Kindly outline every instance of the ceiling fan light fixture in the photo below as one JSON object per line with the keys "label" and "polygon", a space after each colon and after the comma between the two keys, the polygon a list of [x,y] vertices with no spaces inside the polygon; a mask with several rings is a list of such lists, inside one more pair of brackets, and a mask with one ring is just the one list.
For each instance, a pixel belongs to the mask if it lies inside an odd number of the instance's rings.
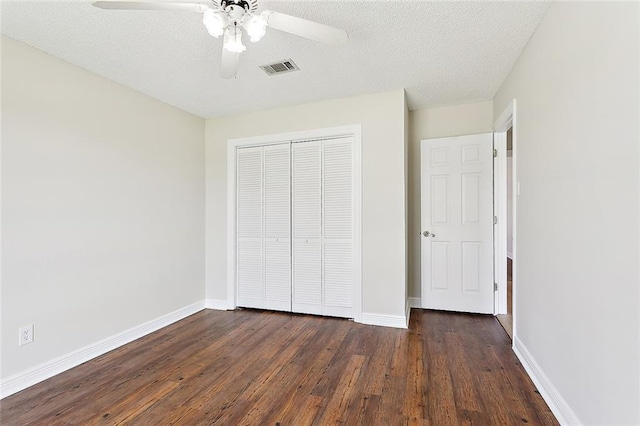
{"label": "ceiling fan light fixture", "polygon": [[267,23],[266,19],[261,15],[247,14],[243,21],[243,26],[246,30],[250,38],[251,42],[257,42],[261,40],[266,33]]}
{"label": "ceiling fan light fixture", "polygon": [[[210,35],[216,38],[223,36],[223,43],[222,56],[220,64],[220,74],[222,78],[234,78],[237,74],[240,53],[244,52],[246,48],[242,41],[243,28],[252,42],[259,42],[266,33],[267,27],[308,39],[332,45],[341,45],[347,42],[348,36],[345,31],[326,25],[294,16],[268,10],[258,13],[258,0],[123,0],[93,0],[93,6],[101,9],[116,10],[170,10],[201,13],[203,25]],[[286,65],[282,65],[289,70],[294,65]]]}
{"label": "ceiling fan light fixture", "polygon": [[222,47],[230,52],[237,53],[241,53],[246,50],[246,46],[242,42],[242,30],[235,25],[226,29],[225,35],[225,39]]}
{"label": "ceiling fan light fixture", "polygon": [[212,9],[207,9],[203,14],[203,23],[207,30],[210,35],[217,38],[224,34],[225,29],[228,25],[228,19],[226,15]]}

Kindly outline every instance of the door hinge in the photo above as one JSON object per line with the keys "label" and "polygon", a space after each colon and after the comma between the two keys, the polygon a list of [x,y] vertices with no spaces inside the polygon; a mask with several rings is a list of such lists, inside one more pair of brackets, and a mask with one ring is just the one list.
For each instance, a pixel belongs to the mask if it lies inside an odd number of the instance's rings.
{"label": "door hinge", "polygon": [[494,284],[494,291],[498,291],[498,285],[495,281]]}
{"label": "door hinge", "polygon": [[493,155],[495,159],[497,157],[497,153],[498,153],[497,149],[493,149]]}
{"label": "door hinge", "polygon": [[494,216],[493,219],[493,224],[496,225],[498,221],[497,216]]}

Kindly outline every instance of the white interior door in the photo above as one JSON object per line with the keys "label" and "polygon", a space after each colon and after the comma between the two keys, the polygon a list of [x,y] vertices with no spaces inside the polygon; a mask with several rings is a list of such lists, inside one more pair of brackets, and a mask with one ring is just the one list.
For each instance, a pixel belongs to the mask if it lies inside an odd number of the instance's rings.
{"label": "white interior door", "polygon": [[322,181],[322,223],[323,273],[322,286],[323,290],[322,307],[322,315],[346,317],[353,318],[355,294],[354,275],[354,211],[353,180],[354,171],[353,162],[353,138],[349,137],[324,141],[322,147],[323,176]]}
{"label": "white interior door", "polygon": [[276,145],[238,149],[237,156],[237,299],[238,306],[287,311],[291,310],[290,195],[290,143]]}
{"label": "white interior door", "polygon": [[291,311],[291,262],[290,213],[291,209],[290,198],[290,143],[266,146],[264,148],[264,273],[264,308],[276,310]]}
{"label": "white interior door", "polygon": [[237,255],[237,301],[239,306],[257,308],[264,308],[264,273],[263,248],[263,147],[252,147],[237,149],[237,196]]}
{"label": "white interior door", "polygon": [[322,249],[321,245],[322,229],[322,180],[321,141],[311,141],[292,144],[292,274],[293,285],[292,304],[292,310],[296,312],[322,315]]}
{"label": "white interior door", "polygon": [[356,293],[354,266],[354,142],[352,137],[292,143],[292,222],[293,244],[292,248],[293,292],[292,310],[296,312],[353,318]]}
{"label": "white interior door", "polygon": [[421,222],[422,226],[421,249],[421,280],[422,304],[423,308],[480,313],[493,313],[494,292],[493,275],[493,191],[492,183],[493,163],[492,133],[459,137],[425,140],[421,141]]}
{"label": "white interior door", "polygon": [[228,223],[227,241],[229,249],[227,282],[229,307],[248,307],[352,318],[360,322],[362,313],[361,206],[361,126],[346,126],[337,128],[229,140],[227,157]]}

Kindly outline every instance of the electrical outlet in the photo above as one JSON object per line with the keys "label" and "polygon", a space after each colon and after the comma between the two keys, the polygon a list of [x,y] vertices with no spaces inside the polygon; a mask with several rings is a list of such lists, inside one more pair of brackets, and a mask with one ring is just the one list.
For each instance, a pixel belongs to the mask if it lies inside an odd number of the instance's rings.
{"label": "electrical outlet", "polygon": [[33,324],[27,326],[19,328],[19,346],[34,342],[33,341],[33,332],[34,328]]}

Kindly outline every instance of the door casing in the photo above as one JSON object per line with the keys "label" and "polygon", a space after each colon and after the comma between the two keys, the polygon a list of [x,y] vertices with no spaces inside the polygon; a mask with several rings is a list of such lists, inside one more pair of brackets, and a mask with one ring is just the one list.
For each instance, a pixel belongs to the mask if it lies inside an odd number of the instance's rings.
{"label": "door casing", "polygon": [[512,146],[513,159],[511,177],[513,183],[512,190],[512,214],[511,218],[513,230],[512,235],[513,240],[512,253],[513,258],[512,269],[512,305],[513,337],[512,342],[516,342],[517,329],[517,203],[519,192],[519,183],[517,177],[517,107],[516,98],[512,100],[494,123],[494,143],[498,140],[498,158],[502,157],[504,161],[499,163],[494,174],[494,205],[501,207],[495,210],[499,226],[495,231],[494,272],[498,288],[496,294],[496,314],[507,314],[507,272],[506,268],[507,248],[507,184],[506,149],[506,132],[512,127]]}

